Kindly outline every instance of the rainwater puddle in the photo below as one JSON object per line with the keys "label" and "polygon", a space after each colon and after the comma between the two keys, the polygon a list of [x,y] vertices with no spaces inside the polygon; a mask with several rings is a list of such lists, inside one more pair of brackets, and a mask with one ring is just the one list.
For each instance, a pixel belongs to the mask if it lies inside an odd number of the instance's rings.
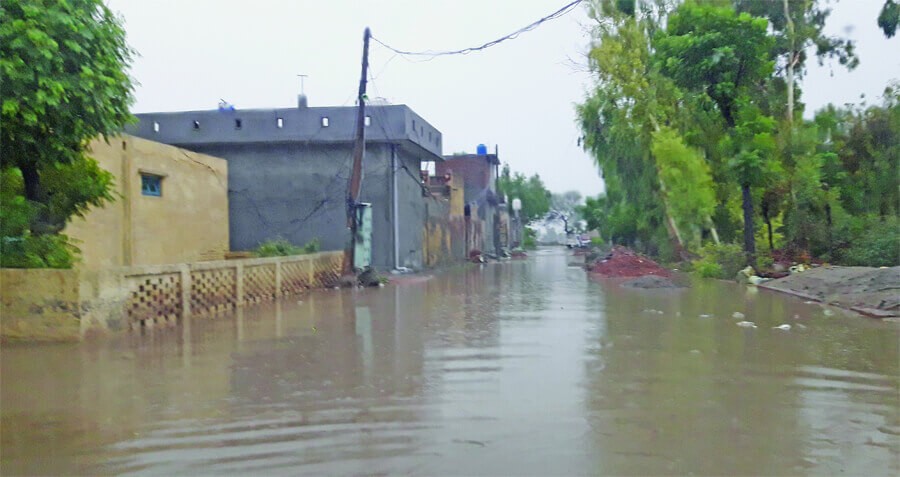
{"label": "rainwater puddle", "polygon": [[[589,280],[564,249],[546,249],[525,260],[448,271],[426,280],[364,291],[326,291],[244,309],[228,316],[190,320],[182,328],[79,345],[5,346],[2,350],[1,474],[269,474],[606,475],[617,474],[900,475],[900,325],[826,311],[793,298],[721,282],[699,281],[687,290],[660,292],[625,289],[614,283]],[[755,322],[757,329],[735,326],[741,320]],[[792,323],[789,332],[771,328]]]}

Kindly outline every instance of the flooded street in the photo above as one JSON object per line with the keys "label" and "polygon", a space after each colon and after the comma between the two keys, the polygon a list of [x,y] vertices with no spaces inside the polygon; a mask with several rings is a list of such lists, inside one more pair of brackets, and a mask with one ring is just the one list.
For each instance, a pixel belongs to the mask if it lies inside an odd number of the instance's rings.
{"label": "flooded street", "polygon": [[[589,280],[562,248],[537,251],[529,260],[455,269],[380,289],[324,291],[245,309],[221,318],[194,318],[183,327],[77,345],[5,346],[2,351],[2,474],[210,474],[461,475],[684,474],[898,475],[900,466],[900,325],[846,314],[785,296],[723,282],[698,281],[687,291],[641,291]],[[756,322],[756,329],[735,326],[742,319]],[[790,332],[771,328],[786,323],[794,325]]]}

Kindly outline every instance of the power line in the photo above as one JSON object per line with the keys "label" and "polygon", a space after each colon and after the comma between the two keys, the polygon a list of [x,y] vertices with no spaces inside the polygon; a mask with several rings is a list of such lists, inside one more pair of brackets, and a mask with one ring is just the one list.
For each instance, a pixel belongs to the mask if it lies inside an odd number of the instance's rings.
{"label": "power line", "polygon": [[465,48],[457,50],[441,51],[425,50],[427,51],[410,51],[400,50],[390,46],[374,36],[371,39],[397,54],[405,56],[426,56],[431,57],[455,55],[464,55],[473,52],[484,50],[491,47],[508,40],[517,38],[521,34],[533,30],[542,24],[546,22],[563,16],[572,10],[584,0],[575,0],[556,11],[530,24],[504,36],[479,46]]}

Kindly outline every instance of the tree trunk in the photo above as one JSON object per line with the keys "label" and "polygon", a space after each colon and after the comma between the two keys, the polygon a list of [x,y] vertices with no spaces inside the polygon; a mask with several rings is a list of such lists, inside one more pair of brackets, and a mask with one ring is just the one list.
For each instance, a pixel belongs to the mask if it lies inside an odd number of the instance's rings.
{"label": "tree trunk", "polygon": [[711,217],[707,215],[706,219],[710,227],[710,231],[715,244],[719,246],[720,242],[719,236],[717,232],[717,229]]}
{"label": "tree trunk", "polygon": [[793,125],[794,91],[794,67],[796,62],[795,58],[796,56],[794,42],[794,25],[790,15],[788,0],[783,0],[784,11],[787,28],[791,46],[788,55],[786,67],[787,95],[788,106],[787,109],[787,117],[792,129]]}
{"label": "tree trunk", "polygon": [[30,202],[42,202],[41,198],[40,177],[36,165],[32,164],[22,164],[19,167],[23,177],[25,198]]}
{"label": "tree trunk", "polygon": [[742,206],[744,218],[744,251],[747,257],[748,265],[752,265],[755,261],[755,241],[754,234],[753,211],[753,205],[750,184],[742,184]]}
{"label": "tree trunk", "polygon": [[20,165],[19,168],[22,174],[23,178],[25,198],[35,211],[29,221],[29,228],[33,236],[59,233],[65,228],[65,221],[61,222],[55,221],[50,216],[47,206],[49,198],[45,190],[40,183],[40,174],[36,164],[29,163]]}
{"label": "tree trunk", "polygon": [[768,243],[770,252],[774,250],[773,237],[773,233],[768,203],[764,200],[761,206],[761,210],[764,220],[766,224],[767,228]]}
{"label": "tree trunk", "polygon": [[[656,169],[658,181],[660,188],[660,192],[664,207],[664,211],[666,218],[666,224],[670,237],[675,239],[675,247],[677,255],[686,261],[687,257],[682,238],[675,221],[670,212],[670,208],[665,184],[662,178],[658,165],[656,165]],[[651,114],[649,118],[655,131],[660,131],[660,127],[655,117]]]}

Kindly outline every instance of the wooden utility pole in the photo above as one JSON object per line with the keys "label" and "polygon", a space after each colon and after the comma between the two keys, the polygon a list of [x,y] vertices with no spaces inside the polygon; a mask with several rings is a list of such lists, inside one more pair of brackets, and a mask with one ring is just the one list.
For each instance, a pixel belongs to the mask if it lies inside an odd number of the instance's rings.
{"label": "wooden utility pole", "polygon": [[371,36],[369,27],[364,30],[361,75],[357,100],[358,105],[355,143],[353,153],[353,160],[347,195],[347,216],[351,234],[350,248],[347,254],[348,261],[345,265],[345,275],[354,274],[354,257],[357,239],[358,224],[357,213],[357,206],[361,188],[362,178],[362,163],[365,152],[365,106],[367,79],[369,41]]}

